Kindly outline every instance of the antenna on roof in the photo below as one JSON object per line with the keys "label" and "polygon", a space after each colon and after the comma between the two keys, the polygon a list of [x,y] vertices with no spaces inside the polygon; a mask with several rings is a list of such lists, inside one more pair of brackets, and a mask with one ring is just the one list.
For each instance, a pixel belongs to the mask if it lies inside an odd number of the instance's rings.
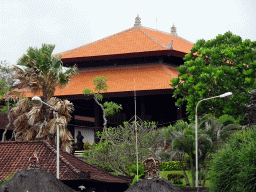
{"label": "antenna on roof", "polygon": [[157,28],[157,17],[156,19],[156,30]]}

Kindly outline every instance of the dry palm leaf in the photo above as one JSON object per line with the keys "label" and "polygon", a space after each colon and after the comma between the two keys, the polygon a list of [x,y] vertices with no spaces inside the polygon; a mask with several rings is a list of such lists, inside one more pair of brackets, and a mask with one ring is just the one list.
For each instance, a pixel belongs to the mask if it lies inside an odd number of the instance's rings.
{"label": "dry palm leaf", "polygon": [[6,101],[11,101],[12,99],[15,103],[16,102],[21,99],[24,95],[24,91],[16,88],[13,90],[9,91],[6,93],[4,95]]}
{"label": "dry palm leaf", "polygon": [[40,106],[34,106],[27,114],[28,122],[31,126],[32,125],[36,122],[35,121],[39,116],[41,109],[42,105],[38,105]]}

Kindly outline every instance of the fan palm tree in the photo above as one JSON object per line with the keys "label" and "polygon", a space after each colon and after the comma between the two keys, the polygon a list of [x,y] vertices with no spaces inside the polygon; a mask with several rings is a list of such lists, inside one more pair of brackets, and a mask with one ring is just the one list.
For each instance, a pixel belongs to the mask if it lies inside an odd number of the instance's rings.
{"label": "fan palm tree", "polygon": [[[198,159],[200,171],[199,172],[199,184],[201,184],[201,180],[204,180],[202,185],[204,187],[208,172],[208,165],[207,161],[210,157],[210,153],[214,152],[216,150],[223,145],[228,138],[231,133],[239,129],[240,125],[235,124],[235,119],[227,115],[222,116],[218,119],[213,116],[209,114],[204,116],[199,120],[198,139]],[[171,161],[174,156],[180,161],[187,185],[189,182],[183,165],[184,159],[185,161],[184,155],[189,155],[189,164],[192,175],[193,186],[195,186],[195,124],[189,124],[183,121],[177,121],[176,125],[164,128],[160,131],[164,136],[172,145],[171,149],[166,151],[167,155],[168,153]]]}
{"label": "fan palm tree", "polygon": [[55,132],[56,134],[55,118],[52,113],[52,109],[47,106],[42,104],[38,105],[32,103],[30,99],[26,98],[23,98],[24,88],[34,94],[41,95],[44,102],[47,103],[57,109],[59,114],[60,140],[61,148],[69,152],[71,151],[72,147],[70,142],[73,138],[71,134],[67,129],[67,124],[71,117],[70,113],[74,110],[74,105],[67,100],[63,100],[53,97],[56,87],[63,88],[68,84],[74,74],[77,74],[77,69],[75,65],[64,72],[62,72],[63,64],[60,57],[54,56],[53,58],[52,53],[55,47],[54,45],[49,45],[43,44],[40,49],[30,47],[26,53],[19,60],[17,64],[14,68],[16,72],[16,78],[19,79],[23,86],[23,90],[14,89],[6,94],[6,100],[14,99],[12,100],[17,101],[16,107],[10,109],[9,118],[13,123],[15,127],[14,136],[16,140],[28,140],[41,137],[46,137],[49,142],[53,143]]}

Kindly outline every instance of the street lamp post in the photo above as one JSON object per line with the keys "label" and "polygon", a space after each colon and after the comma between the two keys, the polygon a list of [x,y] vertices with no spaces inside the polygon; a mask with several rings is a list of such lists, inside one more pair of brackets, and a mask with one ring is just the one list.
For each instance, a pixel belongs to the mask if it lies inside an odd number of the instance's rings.
{"label": "street lamp post", "polygon": [[233,95],[232,94],[232,92],[229,92],[225,93],[221,95],[208,98],[200,100],[197,104],[196,106],[195,117],[195,139],[196,155],[196,187],[198,187],[198,139],[197,135],[198,137],[197,128],[198,124],[197,119],[197,108],[200,102],[207,100],[209,100],[215,98],[221,98],[229,96]]}
{"label": "street lamp post", "polygon": [[42,103],[53,109],[54,110],[53,112],[55,116],[56,114],[56,118],[57,134],[57,158],[56,163],[57,161],[56,176],[58,180],[59,178],[59,132],[58,117],[58,112],[55,108],[41,100],[41,98],[36,96],[32,98],[32,101],[37,104],[38,104]]}

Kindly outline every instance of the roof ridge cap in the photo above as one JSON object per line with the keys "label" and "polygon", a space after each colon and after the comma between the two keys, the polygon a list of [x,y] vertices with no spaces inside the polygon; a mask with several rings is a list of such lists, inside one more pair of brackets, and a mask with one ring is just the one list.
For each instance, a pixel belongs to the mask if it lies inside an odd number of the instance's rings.
{"label": "roof ridge cap", "polygon": [[161,46],[167,49],[168,49],[167,46],[165,46],[160,43],[152,37],[149,35],[144,31],[140,28],[139,27],[140,30],[154,41],[160,45]]}
{"label": "roof ridge cap", "polygon": [[89,163],[86,161],[74,155],[74,156],[68,153],[70,156],[74,157],[78,160],[83,162],[84,163],[88,164],[88,165],[93,167],[99,170],[111,175],[112,176],[117,177],[115,178],[126,180],[125,178],[120,178],[120,177],[109,172],[104,170],[105,169],[102,169],[90,163]]}
{"label": "roof ridge cap", "polygon": [[99,42],[103,41],[112,37],[114,37],[123,33],[130,31],[134,29],[134,27],[127,29],[118,33],[116,33],[112,35],[106,37],[95,41],[81,46],[76,48],[72,49],[62,52],[54,54],[52,55],[55,56],[56,56],[69,53],[76,50],[92,45]]}
{"label": "roof ridge cap", "polygon": [[175,36],[170,33],[155,29],[147,27],[141,26],[144,28],[150,30],[154,30],[152,31],[163,33],[169,35],[173,35],[171,36],[176,37],[188,42],[188,43],[195,44],[195,43],[189,41],[177,35],[178,36]]}
{"label": "roof ridge cap", "polygon": [[175,66],[163,64],[165,67],[173,69],[177,69],[179,67],[173,67]]}
{"label": "roof ridge cap", "polygon": [[165,64],[161,64],[162,69],[164,69],[168,74],[174,78],[174,76],[168,71],[167,70],[164,65]]}
{"label": "roof ridge cap", "polygon": [[[75,173],[79,173],[78,174],[82,172],[77,169],[71,164],[59,153],[59,157],[65,164],[71,168],[71,170],[75,171]],[[42,141],[46,146],[46,147],[52,151],[54,154],[55,152],[55,148],[52,147],[50,143],[46,140],[42,140]],[[60,148],[60,151],[64,152],[66,151],[62,151]],[[57,149],[56,152],[57,154]],[[68,154],[67,151],[66,153]]]}

